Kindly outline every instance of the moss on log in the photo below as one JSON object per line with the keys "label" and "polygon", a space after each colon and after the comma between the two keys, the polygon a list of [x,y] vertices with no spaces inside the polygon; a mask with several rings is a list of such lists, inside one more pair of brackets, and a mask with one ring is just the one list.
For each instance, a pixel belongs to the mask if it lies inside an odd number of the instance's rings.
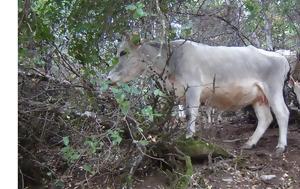
{"label": "moss on log", "polygon": [[[168,163],[169,169],[170,167],[173,171],[169,173],[169,178],[171,182],[170,187],[171,188],[181,189],[185,189],[189,187],[190,182],[193,171],[192,159],[205,159],[210,155],[214,157],[219,156],[226,158],[232,157],[233,156],[221,147],[217,145],[209,143],[201,139],[196,139],[192,138],[186,139],[184,135],[176,139],[172,140],[168,139],[162,140],[154,146],[153,146],[152,150],[156,152],[156,156],[163,157]],[[174,154],[174,156],[170,156],[170,154]],[[168,157],[164,155],[169,154]]]}
{"label": "moss on log", "polygon": [[180,150],[185,154],[191,157],[192,158],[203,158],[207,157],[210,153],[213,157],[220,156],[227,158],[233,156],[221,147],[217,145],[209,143],[200,139],[195,139],[191,138],[187,139],[183,136],[182,135],[175,143],[175,144],[178,148]]}
{"label": "moss on log", "polygon": [[184,157],[185,163],[185,167],[186,169],[185,174],[180,177],[176,184],[175,188],[178,189],[185,189],[189,186],[191,175],[192,177],[193,172],[193,168],[190,156],[185,155]]}

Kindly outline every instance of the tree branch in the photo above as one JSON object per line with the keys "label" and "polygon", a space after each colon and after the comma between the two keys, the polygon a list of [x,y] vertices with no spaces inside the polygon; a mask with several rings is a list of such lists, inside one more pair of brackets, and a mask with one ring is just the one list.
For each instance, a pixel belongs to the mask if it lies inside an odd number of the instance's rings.
{"label": "tree branch", "polygon": [[247,45],[246,41],[243,39],[246,39],[251,45],[255,45],[253,43],[247,36],[240,32],[240,30],[234,25],[232,23],[221,16],[213,14],[209,14],[203,13],[199,14],[191,13],[184,13],[176,11],[177,12],[173,12],[171,13],[184,15],[197,16],[201,17],[206,16],[216,18],[224,22],[234,30],[237,34],[245,46],[246,45]]}

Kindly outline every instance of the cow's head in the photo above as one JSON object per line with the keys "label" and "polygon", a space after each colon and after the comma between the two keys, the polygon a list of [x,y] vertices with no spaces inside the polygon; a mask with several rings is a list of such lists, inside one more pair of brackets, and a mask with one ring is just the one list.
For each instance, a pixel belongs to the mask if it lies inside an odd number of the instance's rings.
{"label": "cow's head", "polygon": [[300,83],[297,81],[295,81],[294,84],[294,93],[295,93],[297,97],[298,103],[300,103]]}
{"label": "cow's head", "polygon": [[293,90],[296,95],[297,100],[300,105],[300,82],[296,80],[292,77],[290,77],[289,83],[289,87],[293,88]]}
{"label": "cow's head", "polygon": [[127,37],[125,37],[119,47],[117,51],[117,56],[119,60],[118,64],[109,72],[107,79],[111,80],[114,83],[119,81],[126,82],[130,81],[141,75],[146,69],[148,65],[155,62],[155,58],[159,52],[159,47],[158,49],[157,43],[149,42],[145,42],[141,43],[140,41]]}

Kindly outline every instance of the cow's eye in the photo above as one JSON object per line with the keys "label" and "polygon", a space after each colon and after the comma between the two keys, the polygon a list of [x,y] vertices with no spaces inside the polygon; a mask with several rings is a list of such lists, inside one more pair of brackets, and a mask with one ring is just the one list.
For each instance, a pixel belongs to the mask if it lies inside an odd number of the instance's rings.
{"label": "cow's eye", "polygon": [[120,52],[120,57],[126,55],[127,53],[127,52],[123,50],[123,51]]}

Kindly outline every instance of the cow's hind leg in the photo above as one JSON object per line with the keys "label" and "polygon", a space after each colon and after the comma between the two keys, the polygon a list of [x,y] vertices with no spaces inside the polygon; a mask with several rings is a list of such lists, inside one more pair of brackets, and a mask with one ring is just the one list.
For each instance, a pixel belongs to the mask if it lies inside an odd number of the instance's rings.
{"label": "cow's hind leg", "polygon": [[265,103],[257,102],[253,105],[253,106],[256,116],[258,120],[258,124],[254,133],[253,134],[245,144],[242,148],[246,149],[250,149],[255,145],[256,145],[259,140],[265,132],[266,130],[269,126],[273,119],[270,109],[269,105]]}
{"label": "cow's hind leg", "polygon": [[277,122],[279,126],[279,138],[277,147],[276,152],[279,153],[283,153],[287,144],[287,134],[289,115],[289,111],[284,101],[283,95],[282,94],[282,90],[281,92],[275,93],[273,93],[272,97],[270,100],[270,104],[273,111],[277,120]]}
{"label": "cow's hind leg", "polygon": [[187,114],[188,118],[187,125],[187,131],[186,138],[188,138],[192,137],[195,132],[195,122],[198,115],[198,111],[200,103],[200,99],[201,89],[198,87],[189,88],[188,89],[186,93],[186,98]]}

